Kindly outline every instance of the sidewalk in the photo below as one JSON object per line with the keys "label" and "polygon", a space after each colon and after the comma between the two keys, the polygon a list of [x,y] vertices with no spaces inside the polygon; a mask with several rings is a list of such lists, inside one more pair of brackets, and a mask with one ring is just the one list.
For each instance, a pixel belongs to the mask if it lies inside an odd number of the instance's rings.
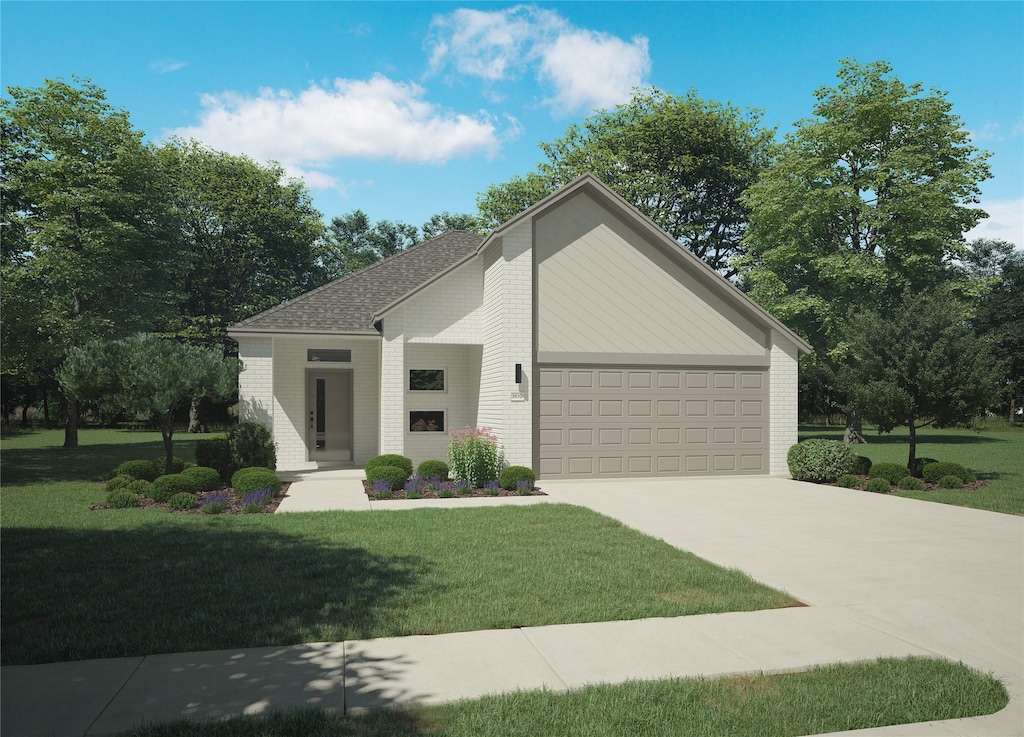
{"label": "sidewalk", "polygon": [[[553,502],[580,503],[723,565],[734,566],[811,604],[807,607],[662,619],[547,626],[426,636],[163,655],[3,668],[0,672],[0,733],[19,737],[111,734],[139,723],[183,718],[208,719],[307,704],[348,712],[380,705],[441,702],[516,689],[572,689],[591,683],[666,677],[800,670],[812,665],[889,656],[938,655],[997,674],[1012,694],[1008,708],[986,717],[869,730],[850,734],[1024,736],[1024,555],[1024,518],[770,479],[674,480],[606,484],[545,483],[549,497],[435,500],[429,506]],[[354,471],[327,471],[297,479],[279,510],[398,508],[406,502],[369,502]]]}

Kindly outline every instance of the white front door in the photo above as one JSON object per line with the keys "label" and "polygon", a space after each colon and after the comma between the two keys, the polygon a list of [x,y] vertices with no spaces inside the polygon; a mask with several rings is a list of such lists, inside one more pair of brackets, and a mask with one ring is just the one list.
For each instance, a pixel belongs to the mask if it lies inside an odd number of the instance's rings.
{"label": "white front door", "polygon": [[353,375],[351,370],[308,370],[307,375],[307,444],[310,461],[353,461]]}

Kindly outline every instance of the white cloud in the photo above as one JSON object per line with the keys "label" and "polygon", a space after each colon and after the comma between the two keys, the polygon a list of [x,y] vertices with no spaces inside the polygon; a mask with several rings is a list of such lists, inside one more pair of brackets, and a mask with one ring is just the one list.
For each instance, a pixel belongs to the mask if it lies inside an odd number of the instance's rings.
{"label": "white cloud", "polygon": [[1024,120],[1018,120],[1007,132],[1000,123],[990,121],[985,123],[980,130],[975,130],[969,131],[972,141],[979,142],[1005,142],[1018,137],[1024,134]]}
{"label": "white cloud", "polygon": [[980,207],[988,213],[989,217],[983,220],[973,229],[965,235],[968,241],[980,238],[993,239],[1007,241],[1015,244],[1018,249],[1024,249],[1024,198],[1015,200],[993,201],[982,202]]}
{"label": "white cloud", "polygon": [[301,174],[311,186],[339,188],[337,179],[318,171],[337,158],[352,157],[420,164],[441,164],[452,158],[478,153],[496,154],[502,136],[489,116],[481,113],[474,116],[443,111],[425,99],[425,90],[418,85],[395,82],[380,74],[366,80],[336,79],[331,86],[313,84],[297,95],[287,91],[261,90],[256,97],[229,92],[203,95],[199,125],[172,130],[171,135],[199,141],[215,149],[247,155],[257,160],[277,160],[291,173]]}
{"label": "white cloud", "polygon": [[162,74],[177,71],[187,66],[187,63],[176,59],[166,58],[151,63],[148,68],[152,71]]}
{"label": "white cloud", "polygon": [[575,27],[555,11],[522,5],[495,11],[459,9],[433,20],[433,34],[428,44],[431,48],[431,70],[436,73],[448,66],[459,74],[480,78],[489,84],[516,79],[531,69],[538,81],[552,92],[544,101],[558,113],[585,112],[627,101],[633,88],[642,86],[651,66],[647,38],[638,36],[629,41],[610,34]]}

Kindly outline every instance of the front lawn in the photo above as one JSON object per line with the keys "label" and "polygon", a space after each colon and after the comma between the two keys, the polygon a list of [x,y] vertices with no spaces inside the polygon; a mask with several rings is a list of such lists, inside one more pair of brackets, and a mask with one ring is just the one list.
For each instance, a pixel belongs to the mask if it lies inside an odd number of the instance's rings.
{"label": "front lawn", "polygon": [[[959,463],[974,471],[979,479],[987,481],[989,485],[976,490],[894,491],[894,495],[1012,514],[1024,515],[1024,429],[1018,428],[980,432],[968,429],[938,429],[929,427],[918,431],[917,456]],[[856,452],[869,458],[874,462],[895,462],[906,465],[909,443],[908,429],[904,427],[883,435],[866,428],[864,433],[868,443],[854,446]],[[799,440],[813,438],[842,440],[843,427],[817,425],[801,425]]]}
{"label": "front lawn", "polygon": [[817,667],[802,673],[775,675],[756,674],[720,679],[675,679],[592,686],[573,692],[530,691],[491,696],[442,706],[381,710],[358,716],[332,715],[321,709],[290,710],[259,717],[241,717],[218,722],[199,723],[183,721],[139,727],[125,737],[241,737],[255,734],[294,737],[316,735],[342,737],[533,737],[618,736],[671,737],[710,735],[717,737],[787,737],[983,715],[1000,710],[1009,700],[1005,689],[997,679],[948,661],[913,657]]}
{"label": "front lawn", "polygon": [[[96,477],[125,459],[159,457],[157,434],[84,431],[80,450],[62,451],[59,432],[5,437],[2,457],[4,481],[0,514],[4,605],[1,612],[3,664],[22,664],[158,653],[352,639],[772,608],[798,604],[790,597],[756,583],[739,571],[722,569],[586,509],[564,505],[462,509],[427,509],[409,512],[343,512],[222,517],[179,515],[149,509],[88,510],[105,497],[100,483],[72,479]],[[176,455],[191,461],[190,443],[182,442]],[[123,435],[131,444],[116,444]]]}

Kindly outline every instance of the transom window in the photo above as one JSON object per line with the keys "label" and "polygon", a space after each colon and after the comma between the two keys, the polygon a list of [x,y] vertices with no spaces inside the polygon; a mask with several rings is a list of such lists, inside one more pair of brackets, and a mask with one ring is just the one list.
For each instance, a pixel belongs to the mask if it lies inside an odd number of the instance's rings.
{"label": "transom window", "polygon": [[437,391],[442,392],[446,390],[446,373],[444,369],[409,369],[409,391]]}
{"label": "transom window", "polygon": [[351,349],[307,349],[307,362],[326,362],[351,363]]}

